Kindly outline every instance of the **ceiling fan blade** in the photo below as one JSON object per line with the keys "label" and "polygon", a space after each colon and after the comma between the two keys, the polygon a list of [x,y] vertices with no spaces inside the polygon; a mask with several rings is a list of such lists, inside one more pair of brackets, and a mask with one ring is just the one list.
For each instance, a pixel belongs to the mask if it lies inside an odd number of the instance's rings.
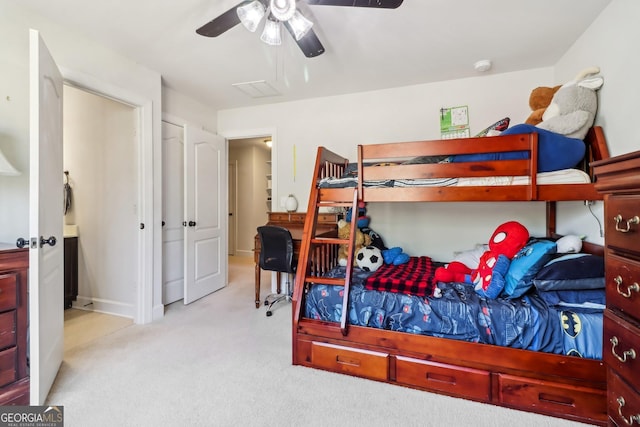
{"label": "ceiling fan blade", "polygon": [[241,22],[236,11],[237,7],[242,5],[247,2],[243,1],[196,30],[196,33],[203,36],[212,37],[216,37],[237,25]]}
{"label": "ceiling fan blade", "polygon": [[288,22],[284,22],[284,25],[298,45],[299,47],[307,58],[310,58],[318,56],[324,53],[325,49],[313,30],[314,29],[310,29],[300,40],[295,40],[293,31]]}
{"label": "ceiling fan blade", "polygon": [[358,7],[385,8],[394,9],[400,6],[403,2],[403,0],[307,0],[307,4],[314,5],[339,6]]}

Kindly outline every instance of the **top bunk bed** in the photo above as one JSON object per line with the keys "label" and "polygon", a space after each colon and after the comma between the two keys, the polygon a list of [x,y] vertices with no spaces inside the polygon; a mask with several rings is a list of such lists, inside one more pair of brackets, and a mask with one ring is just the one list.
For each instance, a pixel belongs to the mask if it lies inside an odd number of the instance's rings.
{"label": "top bunk bed", "polygon": [[320,200],[351,201],[355,187],[358,192],[358,200],[369,202],[433,201],[541,201],[602,200],[602,195],[595,190],[593,183],[594,177],[589,164],[594,161],[608,158],[609,154],[601,126],[594,126],[589,131],[584,141],[584,157],[574,168],[556,170],[553,165],[541,164],[550,157],[560,158],[565,155],[560,148],[556,153],[548,147],[540,148],[540,133],[516,134],[488,137],[358,145],[357,162],[353,163],[323,147],[318,148],[316,181],[320,194]]}

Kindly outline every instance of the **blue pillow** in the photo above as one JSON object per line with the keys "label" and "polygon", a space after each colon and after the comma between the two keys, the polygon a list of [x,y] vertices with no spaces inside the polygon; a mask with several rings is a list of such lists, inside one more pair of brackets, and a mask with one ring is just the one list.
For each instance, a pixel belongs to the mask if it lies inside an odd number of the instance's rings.
{"label": "blue pillow", "polygon": [[539,291],[595,289],[601,289],[605,287],[604,257],[595,255],[582,253],[576,254],[565,254],[548,262],[537,274],[533,281],[534,284]]}
{"label": "blue pillow", "polygon": [[506,277],[506,284],[502,294],[509,298],[518,298],[528,291],[533,285],[533,280],[538,272],[551,258],[556,252],[556,246],[555,242],[544,240],[533,240],[517,253],[511,261]]}
{"label": "blue pillow", "polygon": [[586,303],[605,305],[605,289],[586,289],[582,290],[570,290],[538,291],[538,295],[550,306],[565,305],[583,305]]}
{"label": "blue pillow", "polygon": [[[502,132],[501,135],[538,133],[538,172],[547,172],[557,170],[572,168],[576,166],[584,157],[586,148],[584,142],[578,139],[572,138],[530,125],[526,124],[518,124]],[[466,162],[496,160],[510,160],[525,159],[529,158],[527,151],[514,151],[513,152],[485,153],[457,155],[452,156],[451,162]]]}

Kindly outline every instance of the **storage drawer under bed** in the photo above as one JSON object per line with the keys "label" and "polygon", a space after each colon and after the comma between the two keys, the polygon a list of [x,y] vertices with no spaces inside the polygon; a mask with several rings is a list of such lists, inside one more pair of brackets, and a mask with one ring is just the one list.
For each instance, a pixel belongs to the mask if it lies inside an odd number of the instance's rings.
{"label": "storage drawer under bed", "polygon": [[388,381],[389,377],[389,354],[385,353],[352,348],[332,344],[316,342],[311,343],[311,362],[314,366],[335,372],[347,374],[377,380]]}
{"label": "storage drawer under bed", "polygon": [[487,402],[490,401],[490,372],[481,370],[455,366],[400,356],[396,356],[396,382],[425,389],[468,398]]}
{"label": "storage drawer under bed", "polygon": [[498,374],[499,386],[499,402],[505,405],[520,408],[528,407],[535,412],[554,414],[560,413],[574,416],[578,418],[587,418],[605,421],[607,417],[606,398],[606,390],[595,390],[574,385],[562,384],[504,374]]}

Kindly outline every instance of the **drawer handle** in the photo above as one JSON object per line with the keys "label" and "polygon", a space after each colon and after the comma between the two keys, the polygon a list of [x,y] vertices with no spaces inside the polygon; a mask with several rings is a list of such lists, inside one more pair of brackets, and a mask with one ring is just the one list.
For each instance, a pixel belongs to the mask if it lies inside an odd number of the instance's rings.
{"label": "drawer handle", "polygon": [[629,286],[627,286],[627,288],[626,292],[621,291],[620,286],[622,285],[623,281],[622,277],[619,275],[614,278],[614,282],[616,283],[617,292],[622,296],[626,298],[630,298],[632,296],[631,292],[640,292],[640,285],[636,282]]}
{"label": "drawer handle", "polygon": [[621,357],[616,352],[616,348],[619,343],[618,337],[614,336],[610,339],[611,344],[612,342],[612,347],[611,351],[614,356],[620,361],[626,364],[628,356],[631,360],[636,358],[636,353],[634,349],[630,349],[623,352]]}
{"label": "drawer handle", "polygon": [[624,221],[623,216],[619,214],[614,217],[615,225],[615,230],[620,232],[625,233],[629,232],[632,224],[639,224],[640,222],[640,218],[639,216],[635,216],[632,218],[626,221],[626,229],[621,228],[620,229],[619,224]]}
{"label": "drawer handle", "polygon": [[640,414],[631,415],[628,419],[622,414],[622,409],[625,405],[625,401],[623,397],[621,396],[617,398],[618,406],[619,404],[618,411],[619,415],[622,419],[627,425],[631,425],[635,422],[639,424],[640,424]]}

